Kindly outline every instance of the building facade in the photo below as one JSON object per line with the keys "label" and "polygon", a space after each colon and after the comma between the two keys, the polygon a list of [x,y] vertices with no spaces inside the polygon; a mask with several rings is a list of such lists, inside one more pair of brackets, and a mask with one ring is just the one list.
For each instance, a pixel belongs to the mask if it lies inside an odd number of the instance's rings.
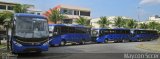
{"label": "building facade", "polygon": [[13,10],[14,6],[18,3],[5,2],[0,1],[0,10],[1,12],[5,11],[9,11],[13,12]]}
{"label": "building facade", "polygon": [[[79,17],[84,17],[88,19],[91,19],[90,14],[91,14],[90,9],[86,8],[79,7],[77,6],[63,5],[59,5],[55,7],[51,10],[55,10],[55,9],[59,11],[62,15],[66,16],[66,18],[65,19],[61,19],[63,20],[58,22],[58,23],[67,24],[76,24],[75,20],[76,21]],[[50,10],[49,10],[45,12],[44,15],[49,16]],[[49,23],[55,23],[53,22],[49,20]]]}
{"label": "building facade", "polygon": [[156,15],[154,16],[150,16],[148,21],[152,21],[159,22],[160,24],[160,16]]}
{"label": "building facade", "polygon": [[150,16],[147,21],[139,22],[140,23],[147,23],[145,24],[152,22],[156,22],[160,23],[160,16],[156,15],[154,16]]}
{"label": "building facade", "polygon": [[[14,13],[14,9],[13,11],[15,5],[20,4],[20,3],[7,2],[1,1],[0,2],[0,12],[7,11],[9,11]],[[35,8],[35,6],[33,5],[25,4],[29,6],[31,7],[29,7],[27,12],[30,13],[40,15],[42,15],[42,11]]]}
{"label": "building facade", "polygon": [[[116,18],[120,16],[108,16],[108,18],[106,15],[107,21],[108,19],[111,23],[110,25],[109,23],[109,28],[115,28],[114,24],[115,22],[114,23],[115,19]],[[91,24],[93,28],[100,28],[100,26],[97,22],[101,19],[99,18],[94,18],[96,19],[92,19],[90,23]],[[121,16],[123,19],[133,19],[128,17],[122,16]]]}

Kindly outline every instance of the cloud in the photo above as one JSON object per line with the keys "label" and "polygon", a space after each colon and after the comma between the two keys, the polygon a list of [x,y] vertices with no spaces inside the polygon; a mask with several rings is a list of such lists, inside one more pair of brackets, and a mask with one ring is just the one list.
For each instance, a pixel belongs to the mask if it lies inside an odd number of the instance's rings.
{"label": "cloud", "polygon": [[160,0],[141,0],[140,4],[142,5],[147,4],[160,4]]}

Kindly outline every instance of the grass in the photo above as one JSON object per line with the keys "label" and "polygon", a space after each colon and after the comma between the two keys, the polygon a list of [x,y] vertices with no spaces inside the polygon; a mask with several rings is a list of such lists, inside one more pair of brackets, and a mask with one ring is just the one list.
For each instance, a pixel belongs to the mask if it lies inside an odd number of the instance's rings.
{"label": "grass", "polygon": [[0,45],[0,49],[6,46],[4,45]]}

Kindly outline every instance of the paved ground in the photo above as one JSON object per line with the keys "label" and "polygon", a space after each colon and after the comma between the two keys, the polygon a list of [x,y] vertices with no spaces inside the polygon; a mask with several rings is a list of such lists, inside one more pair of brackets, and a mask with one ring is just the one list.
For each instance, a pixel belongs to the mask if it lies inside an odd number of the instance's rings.
{"label": "paved ground", "polygon": [[41,54],[23,54],[18,56],[18,59],[107,59],[105,58],[114,59],[124,59],[124,53],[157,53],[159,52],[154,52],[150,51],[137,48],[135,46],[142,43],[147,43],[145,44],[151,43],[155,43],[155,41],[150,41],[152,42],[138,42],[122,43],[116,43],[100,44],[94,44],[78,45],[71,46],[55,47],[50,47],[49,50],[50,51],[44,52]]}

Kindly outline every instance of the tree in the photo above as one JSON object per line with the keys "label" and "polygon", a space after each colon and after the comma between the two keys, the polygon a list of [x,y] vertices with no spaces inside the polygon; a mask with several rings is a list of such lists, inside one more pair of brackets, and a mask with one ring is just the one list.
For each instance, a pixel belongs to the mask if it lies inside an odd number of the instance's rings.
{"label": "tree", "polygon": [[156,29],[156,26],[159,24],[156,22],[152,21],[151,23],[150,21],[148,25],[149,29]]}
{"label": "tree", "polygon": [[[7,31],[3,28],[5,28],[4,23],[5,25],[5,21],[11,21],[9,20],[13,17],[12,14],[14,13],[7,11],[2,11],[4,12],[0,12],[0,30],[1,34],[6,35],[4,33]],[[0,41],[0,45],[1,43],[1,39],[3,39],[1,36]]]}
{"label": "tree", "polygon": [[147,29],[148,28],[148,24],[144,23],[141,23],[139,24],[141,29]]}
{"label": "tree", "polygon": [[97,23],[99,24],[101,28],[104,28],[109,26],[110,22],[106,17],[100,17],[100,19]]}
{"label": "tree", "polygon": [[115,21],[114,25],[119,28],[124,27],[126,23],[124,19],[123,18],[119,16],[120,17],[115,18],[115,19],[114,23]]}
{"label": "tree", "polygon": [[125,27],[128,28],[132,29],[130,28],[136,28],[137,26],[137,21],[132,19],[126,19],[125,23],[126,23]]}
{"label": "tree", "polygon": [[89,26],[90,24],[90,19],[85,18],[83,17],[79,17],[76,21],[77,24],[82,25]]}
{"label": "tree", "polygon": [[9,11],[2,11],[4,12],[0,12],[0,25],[4,25],[5,21],[9,21],[13,16],[13,13]]}
{"label": "tree", "polygon": [[27,4],[21,5],[23,4],[18,4],[16,5],[15,5],[13,9],[14,9],[15,13],[27,13],[28,9],[30,6],[31,5],[25,5]]}
{"label": "tree", "polygon": [[156,28],[160,33],[160,23],[158,23],[158,26],[157,24]]}
{"label": "tree", "polygon": [[63,15],[57,10],[54,10],[50,9],[51,12],[48,17],[49,19],[50,20],[56,24],[57,24],[57,21],[61,21],[63,19],[67,17]]}

